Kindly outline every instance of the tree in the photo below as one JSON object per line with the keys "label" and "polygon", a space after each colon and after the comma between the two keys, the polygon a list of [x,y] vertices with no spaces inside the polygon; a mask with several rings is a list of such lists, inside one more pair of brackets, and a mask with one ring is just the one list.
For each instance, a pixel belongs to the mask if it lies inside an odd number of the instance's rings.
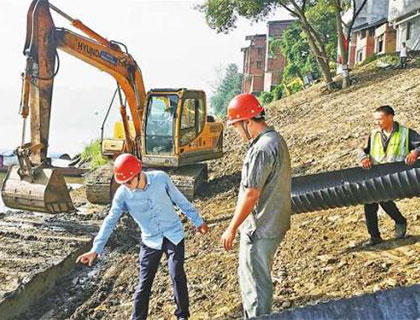
{"label": "tree", "polygon": [[215,29],[219,32],[227,33],[235,27],[237,16],[240,16],[257,21],[267,16],[268,13],[279,6],[287,10],[292,16],[297,18],[306,37],[310,48],[318,64],[328,88],[332,89],[332,76],[329,67],[329,57],[327,53],[326,46],[323,36],[311,22],[307,14],[309,9],[317,4],[320,0],[227,0],[207,0],[204,4],[199,6],[200,10],[205,13],[207,23],[211,28]]}
{"label": "tree", "polygon": [[[303,78],[305,74],[310,73],[319,78],[320,70],[315,56],[311,50],[305,34],[300,23],[296,21],[289,26],[282,34],[281,38],[274,41],[270,46],[279,46],[281,53],[285,56],[287,63],[283,74],[284,80],[289,80],[295,77]],[[315,5],[307,9],[307,15],[310,22],[317,30],[320,34],[325,45],[326,50],[328,57],[332,60],[336,58],[337,46],[337,34],[334,11],[332,6],[327,2],[330,0],[319,0]]]}
{"label": "tree", "polygon": [[224,73],[224,76],[221,80],[216,86],[214,94],[210,99],[211,104],[214,109],[216,115],[221,116],[226,115],[227,110],[227,106],[232,98],[241,92],[242,74],[238,72],[238,66],[232,63],[227,66]]}
{"label": "tree", "polygon": [[[337,28],[338,36],[338,41],[341,60],[342,66],[342,88],[347,88],[350,84],[350,76],[348,68],[349,59],[348,50],[351,39],[351,35],[352,29],[356,19],[367,2],[367,0],[362,0],[359,6],[357,6],[357,0],[331,0],[334,7],[335,16]],[[352,9],[352,15],[351,19],[349,23],[345,23],[343,20],[343,12],[344,12],[351,7]],[[347,32],[347,36],[344,35],[344,28]]]}

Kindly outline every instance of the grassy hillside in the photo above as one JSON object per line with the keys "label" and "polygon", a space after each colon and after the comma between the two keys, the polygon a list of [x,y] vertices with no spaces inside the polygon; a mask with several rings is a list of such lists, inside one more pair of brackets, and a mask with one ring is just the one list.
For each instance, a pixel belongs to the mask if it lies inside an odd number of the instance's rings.
{"label": "grassy hillside", "polygon": [[[393,224],[389,218],[382,214],[380,218],[380,228],[387,242],[371,250],[362,249],[359,244],[367,237],[362,206],[297,215],[292,218],[292,227],[276,255],[273,273],[275,280],[275,311],[312,303],[370,292],[386,288],[413,284],[420,282],[420,215],[418,211],[419,199],[399,201],[399,206],[408,219],[410,237],[397,241],[392,240]],[[329,94],[322,94],[322,86],[316,86],[267,106],[268,120],[286,139],[290,149],[294,176],[354,166],[358,147],[362,145],[373,126],[372,110],[383,104],[389,104],[396,109],[396,121],[420,131],[420,70],[414,68],[405,70],[389,69],[378,69],[375,61],[353,72],[355,82],[350,88]],[[196,236],[191,224],[187,223],[186,269],[189,282],[192,319],[221,319],[241,317],[241,306],[236,274],[238,243],[232,252],[226,253],[220,247],[219,240],[235,204],[242,160],[246,148],[231,129],[227,129],[225,135],[225,157],[210,163],[210,180],[195,202],[210,225],[211,231],[207,237]],[[128,251],[114,251],[107,258],[110,265],[91,298],[78,309],[71,319],[83,319],[88,316],[94,319],[126,319],[130,316],[132,296],[137,279],[138,267],[137,246]],[[151,319],[172,319],[174,307],[166,263],[164,261],[155,281],[150,309]]]}

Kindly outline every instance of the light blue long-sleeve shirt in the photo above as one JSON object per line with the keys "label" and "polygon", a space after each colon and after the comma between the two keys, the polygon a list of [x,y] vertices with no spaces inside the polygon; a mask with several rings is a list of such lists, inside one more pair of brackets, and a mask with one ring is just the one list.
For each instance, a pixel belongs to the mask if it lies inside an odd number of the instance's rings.
{"label": "light blue long-sleeve shirt", "polygon": [[204,222],[194,207],[176,187],[165,172],[161,171],[144,172],[146,176],[146,187],[142,190],[139,189],[131,190],[123,185],[118,189],[114,197],[110,211],[104,220],[99,232],[94,240],[92,250],[98,254],[101,254],[107,241],[123,212],[128,212],[134,219],[140,227],[142,240],[145,245],[154,249],[161,249],[164,236],[176,246],[184,237],[184,232],[182,224],[178,215],[175,211],[174,205],[180,208],[183,213],[189,218],[196,227],[201,226]]}

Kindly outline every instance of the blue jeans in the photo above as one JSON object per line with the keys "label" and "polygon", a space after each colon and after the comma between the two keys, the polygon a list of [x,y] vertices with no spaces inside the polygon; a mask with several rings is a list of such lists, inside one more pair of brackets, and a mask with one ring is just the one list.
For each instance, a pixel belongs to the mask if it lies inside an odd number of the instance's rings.
{"label": "blue jeans", "polygon": [[177,245],[172,244],[168,239],[164,238],[161,250],[153,249],[142,244],[140,252],[140,267],[139,282],[134,297],[134,309],[132,317],[133,320],[143,320],[147,318],[151,289],[155,275],[157,271],[163,252],[167,256],[168,262],[169,272],[172,282],[175,302],[177,306],[175,313],[177,317],[189,318],[189,302],[187,285],[187,281],[184,269],[184,258],[185,252],[184,239]]}
{"label": "blue jeans", "polygon": [[254,239],[250,236],[245,234],[241,234],[239,254],[239,267],[238,269],[239,283],[242,299],[244,312],[244,318],[247,319],[271,313],[272,305],[273,287],[271,274],[273,259],[278,246],[282,238],[274,239]]}

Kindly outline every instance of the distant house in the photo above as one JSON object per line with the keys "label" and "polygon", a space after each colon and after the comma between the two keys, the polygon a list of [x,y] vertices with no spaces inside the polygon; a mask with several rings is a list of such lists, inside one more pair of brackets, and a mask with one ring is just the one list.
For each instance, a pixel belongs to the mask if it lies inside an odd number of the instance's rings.
{"label": "distant house", "polygon": [[267,34],[248,35],[245,39],[250,41],[250,45],[241,49],[243,53],[243,80],[241,89],[243,93],[259,93],[263,91],[269,91],[280,83],[282,78],[283,72],[286,62],[278,47],[271,45],[274,41],[279,39],[284,31],[294,20],[277,20],[267,22]]}
{"label": "distant house", "polygon": [[240,49],[244,53],[243,66],[243,71],[242,92],[253,93],[258,93],[264,90],[264,75],[265,69],[266,47],[266,34],[259,34],[255,35],[248,35],[245,39],[250,41],[250,46]]}
{"label": "distant house", "polygon": [[399,51],[401,46],[402,42],[406,42],[406,45],[413,50],[420,50],[420,0],[392,0],[390,1],[388,18],[392,26],[396,29],[397,33],[396,38],[396,50]]}
{"label": "distant house", "polygon": [[[374,54],[379,54],[395,52],[396,34],[395,30],[389,25],[388,21],[389,3],[395,0],[368,0],[356,19],[352,29],[351,38],[351,45],[349,49],[349,63],[350,67],[360,63]],[[348,23],[351,18],[352,8],[346,18]],[[358,8],[361,4],[362,0],[356,0],[356,5]]]}
{"label": "distant house", "polygon": [[[406,42],[407,46],[413,50],[420,50],[420,0],[368,0],[357,19],[352,30],[351,45],[349,53],[349,61],[350,67],[362,62],[373,54],[379,54],[399,52],[402,42]],[[362,0],[357,0],[359,6]]]}
{"label": "distant house", "polygon": [[350,66],[360,63],[374,54],[382,54],[395,52],[396,44],[396,31],[389,24],[386,18],[383,18],[370,24],[364,24],[352,29],[352,43],[350,59]]}

